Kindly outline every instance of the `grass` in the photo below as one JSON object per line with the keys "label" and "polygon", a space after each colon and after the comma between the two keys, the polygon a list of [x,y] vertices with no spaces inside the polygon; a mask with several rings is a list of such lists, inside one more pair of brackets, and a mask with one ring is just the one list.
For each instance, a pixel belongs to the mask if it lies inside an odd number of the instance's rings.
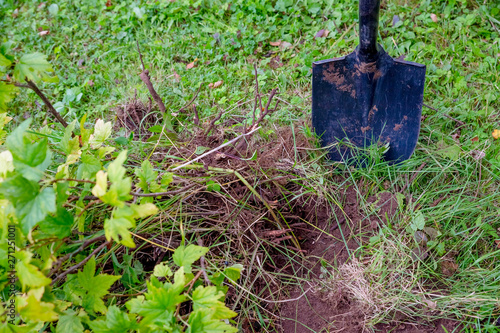
{"label": "grass", "polygon": [[[319,282],[327,290],[340,284],[366,306],[367,326],[392,319],[396,313],[428,318],[453,316],[463,322],[465,332],[495,332],[494,323],[500,315],[500,250],[495,240],[500,239],[500,144],[490,134],[500,127],[500,62],[500,6],[494,1],[399,1],[382,1],[379,42],[390,55],[425,64],[427,68],[424,104],[422,126],[419,141],[413,157],[402,165],[388,166],[375,156],[365,168],[355,169],[323,161],[321,151],[311,150],[298,154],[300,146],[295,142],[287,157],[293,167],[285,166],[286,172],[274,166],[272,170],[246,169],[243,176],[253,188],[266,189],[262,182],[277,173],[290,174],[295,193],[282,186],[283,201],[290,206],[314,192],[334,211],[346,205],[344,198],[331,190],[348,186],[355,189],[361,209],[367,217],[374,216],[374,207],[367,199],[384,191],[401,192],[398,215],[375,235],[355,235],[360,231],[353,225],[354,236],[344,235],[343,243],[354,237],[360,246],[351,256],[357,260],[328,269],[333,275]],[[177,131],[195,132],[192,109],[178,111],[201,89],[195,102],[204,128],[221,110],[225,110],[218,124],[237,123],[221,129],[224,133],[234,132],[241,122],[251,123],[254,94],[253,64],[257,64],[259,87],[265,93],[278,87],[281,107],[271,115],[254,140],[260,144],[280,141],[276,126],[293,126],[295,135],[301,131],[311,136],[309,126],[297,124],[310,116],[311,61],[346,55],[357,45],[357,3],[353,1],[208,1],[111,1],[109,8],[104,1],[85,0],[76,2],[67,0],[43,3],[36,1],[0,1],[0,36],[14,42],[16,54],[37,51],[47,54],[60,79],[60,83],[43,85],[43,90],[69,122],[86,114],[90,125],[98,118],[116,120],[116,108],[126,103],[136,94],[146,105],[149,93],[138,77],[141,69],[135,42],[139,42],[146,66],[151,73],[153,83],[173,117]],[[194,183],[214,179],[221,189],[216,195],[232,209],[211,217],[193,214],[196,209],[203,210],[206,202],[190,202],[197,207],[185,207],[194,192],[180,194],[158,204],[161,214],[141,223],[134,232],[150,236],[168,248],[178,245],[180,233],[195,244],[199,237],[210,239],[211,254],[207,258],[208,265],[217,271],[227,263],[244,263],[247,271],[236,290],[247,290],[232,300],[240,313],[239,322],[258,322],[262,330],[272,332],[276,329],[278,302],[287,296],[286,284],[297,284],[301,278],[265,268],[278,265],[276,253],[288,262],[301,263],[296,253],[286,248],[275,249],[268,240],[254,241],[260,238],[254,229],[262,222],[257,218],[245,225],[238,216],[256,210],[266,213],[250,193],[237,197],[229,190],[235,179],[223,174],[198,175],[185,172],[180,175]],[[9,106],[9,115],[14,117],[13,127],[22,121],[25,114],[33,116],[41,127],[46,119],[46,112],[36,104],[37,95],[24,90]],[[148,242],[131,251],[137,279],[123,294],[141,292],[152,260],[138,260],[148,255]],[[416,233],[426,231],[414,226],[419,215],[437,235],[426,243],[428,258],[415,261]],[[127,144],[133,155],[130,165],[135,165],[150,155],[153,144],[137,140]],[[104,212],[96,207],[81,217],[81,224],[87,227],[104,219]],[[101,266],[124,272],[113,262],[111,253],[120,253],[119,245],[100,257]],[[160,171],[174,147],[159,147],[156,168]],[[321,28],[329,31],[327,38],[314,38]],[[207,85],[222,80],[221,88],[211,89]],[[115,136],[126,135],[121,129]],[[280,41],[280,47],[269,44]],[[271,300],[263,306],[262,299]]]}

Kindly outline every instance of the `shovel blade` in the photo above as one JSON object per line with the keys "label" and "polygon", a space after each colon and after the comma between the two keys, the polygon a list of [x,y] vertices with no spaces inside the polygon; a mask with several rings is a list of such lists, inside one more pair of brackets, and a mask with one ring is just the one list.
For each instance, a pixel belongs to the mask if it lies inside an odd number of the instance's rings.
{"label": "shovel blade", "polygon": [[360,61],[356,51],[345,57],[313,62],[312,103],[312,115],[313,127],[320,138],[323,146],[330,146],[329,158],[335,161],[348,161],[354,154],[348,145],[366,148],[373,144],[389,146],[383,157],[385,160],[394,163],[408,159],[414,151],[419,135],[426,65],[391,58],[385,51],[380,50],[378,59],[370,64]]}

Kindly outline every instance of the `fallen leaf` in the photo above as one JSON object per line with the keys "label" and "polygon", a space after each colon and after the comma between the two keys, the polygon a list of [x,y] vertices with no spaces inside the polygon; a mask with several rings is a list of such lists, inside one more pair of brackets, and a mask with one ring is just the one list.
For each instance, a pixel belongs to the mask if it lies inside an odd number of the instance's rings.
{"label": "fallen leaf", "polygon": [[395,26],[400,20],[400,19],[398,15],[394,15],[393,18],[392,22],[392,26]]}
{"label": "fallen leaf", "polygon": [[431,15],[430,13],[431,20],[435,23],[437,23],[438,19],[437,15],[433,13]]}
{"label": "fallen leaf", "polygon": [[458,142],[459,141],[458,139],[460,138],[460,134],[459,133],[455,133],[451,135],[452,139]]}
{"label": "fallen leaf", "polygon": [[219,87],[223,84],[223,80],[218,81],[213,83],[209,83],[209,88],[214,89],[218,88]]}
{"label": "fallen leaf", "polygon": [[49,32],[48,30],[43,30],[45,31],[40,31],[39,34],[40,36],[44,36],[50,33]]}
{"label": "fallen leaf", "polygon": [[280,48],[281,50],[289,48],[293,45],[292,44],[288,42],[284,41],[285,42],[281,42]]}
{"label": "fallen leaf", "polygon": [[94,84],[93,80],[89,80],[87,83],[88,86],[92,87]]}
{"label": "fallen leaf", "polygon": [[39,10],[45,6],[45,2],[41,2],[38,6],[37,9]]}
{"label": "fallen leaf", "polygon": [[198,59],[196,58],[194,61],[186,65],[186,69],[193,69],[191,68],[195,67],[195,63]]}
{"label": "fallen leaf", "polygon": [[281,41],[276,41],[278,42],[270,42],[270,45],[273,46],[280,46],[281,45]]}
{"label": "fallen leaf", "polygon": [[173,75],[176,81],[179,82],[181,77],[179,74],[174,71],[174,74]]}
{"label": "fallen leaf", "polygon": [[437,303],[429,300],[424,300],[424,301],[427,305],[428,307],[432,309],[436,309],[437,305]]}
{"label": "fallen leaf", "polygon": [[500,137],[500,131],[499,129],[495,129],[492,133],[493,138],[495,139],[499,139]]}
{"label": "fallen leaf", "polygon": [[329,32],[329,31],[325,29],[322,29],[320,30],[316,33],[315,38],[326,38],[328,36]]}
{"label": "fallen leaf", "polygon": [[111,0],[107,0],[106,5],[106,7],[108,7],[112,6]]}
{"label": "fallen leaf", "polygon": [[500,240],[495,240],[495,242],[498,248],[500,248]]}
{"label": "fallen leaf", "polygon": [[17,18],[18,17],[19,9],[17,8],[13,11],[12,16],[13,18]]}
{"label": "fallen leaf", "polygon": [[477,136],[473,138],[472,137],[471,142],[475,142],[479,141],[479,140],[478,136]]}
{"label": "fallen leaf", "polygon": [[473,158],[477,160],[480,160],[484,158],[485,156],[485,152],[483,151],[476,150],[472,150],[470,153]]}

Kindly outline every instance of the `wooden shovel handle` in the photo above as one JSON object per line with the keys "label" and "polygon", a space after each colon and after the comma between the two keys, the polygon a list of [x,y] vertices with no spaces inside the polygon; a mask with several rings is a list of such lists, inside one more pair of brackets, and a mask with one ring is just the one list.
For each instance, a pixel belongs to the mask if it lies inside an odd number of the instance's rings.
{"label": "wooden shovel handle", "polygon": [[360,33],[359,54],[362,61],[370,62],[376,60],[379,49],[377,41],[379,18],[380,0],[359,0],[359,29]]}

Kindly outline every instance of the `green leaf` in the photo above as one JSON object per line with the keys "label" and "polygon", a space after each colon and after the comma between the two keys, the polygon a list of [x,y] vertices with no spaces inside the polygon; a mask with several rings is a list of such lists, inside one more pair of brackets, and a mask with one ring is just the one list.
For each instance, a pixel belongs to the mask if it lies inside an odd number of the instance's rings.
{"label": "green leaf", "polygon": [[213,286],[206,287],[202,286],[198,286],[193,292],[192,296],[193,304],[193,308],[195,311],[201,309],[209,309],[212,314],[212,317],[216,319],[228,319],[236,316],[237,314],[226,307],[224,303],[219,300],[224,298],[224,293]]}
{"label": "green leaf", "polygon": [[123,164],[125,161],[127,157],[127,150],[123,150],[114,161],[109,164],[108,169],[108,177],[110,181],[114,183],[119,182],[123,180],[125,176],[126,170],[123,166]]}
{"label": "green leaf", "polygon": [[5,111],[7,111],[7,103],[14,99],[15,95],[18,90],[18,87],[14,86],[15,85],[4,83],[6,82],[0,82],[0,112]]}
{"label": "green leaf", "polygon": [[44,188],[40,193],[38,183],[26,179],[19,174],[0,183],[0,194],[12,202],[16,209],[16,215],[20,221],[22,233],[27,234],[36,224],[45,219],[48,213],[56,213],[56,198],[54,190],[52,187]]}
{"label": "green leaf", "polygon": [[81,319],[73,309],[67,309],[64,314],[60,316],[56,328],[56,333],[67,333],[71,332],[78,333],[84,333],[84,328],[82,324]]}
{"label": "green leaf", "polygon": [[50,80],[48,73],[53,71],[51,64],[46,60],[46,56],[42,54],[37,52],[37,53],[23,55],[19,61],[16,65],[14,69],[14,79],[20,82],[26,79],[34,82],[38,82],[41,80]]}
{"label": "green leaf", "polygon": [[88,323],[93,332],[98,333],[109,333],[124,332],[128,332],[135,329],[137,325],[133,316],[130,316],[120,310],[116,305],[113,305],[108,308],[108,311],[105,316],[98,319]]}
{"label": "green leaf", "polygon": [[9,67],[10,66],[12,62],[6,57],[2,54],[0,52],[0,66],[7,67]]}
{"label": "green leaf", "polygon": [[173,274],[169,266],[165,262],[161,262],[154,267],[153,275],[157,277],[171,277]]}
{"label": "green leaf", "polygon": [[150,162],[146,160],[142,162],[141,167],[140,169],[135,169],[134,173],[135,173],[139,180],[138,186],[145,192],[143,193],[150,193],[149,188],[152,183],[156,182],[156,179],[158,175],[158,172],[154,171],[152,166]]}
{"label": "green leaf", "polygon": [[199,309],[191,313],[188,320],[189,326],[185,333],[237,333],[238,329],[229,325],[222,321],[211,317],[211,313],[209,309]]}
{"label": "green leaf", "polygon": [[43,177],[43,173],[50,163],[51,161],[51,154],[48,148],[48,141],[46,137],[36,142],[32,142],[26,135],[26,131],[31,122],[31,118],[30,118],[19,125],[7,138],[6,145],[13,157],[13,162],[16,170],[20,172],[26,178],[34,181],[38,181]]}
{"label": "green leaf", "polygon": [[162,176],[161,183],[161,189],[164,191],[166,191],[169,185],[173,180],[173,173],[169,172],[165,172]]}
{"label": "green leaf", "polygon": [[454,145],[446,147],[436,150],[436,154],[440,155],[442,157],[450,159],[454,161],[458,160],[461,153],[461,148],[457,145]]}
{"label": "green leaf", "polygon": [[65,292],[71,297],[83,306],[88,313],[93,314],[96,312],[106,313],[107,309],[102,299],[102,297],[108,294],[108,291],[112,284],[121,278],[121,276],[115,276],[101,273],[95,276],[96,266],[95,258],[93,256],[85,265],[84,269],[76,274],[69,274],[65,288]]}
{"label": "green leaf", "polygon": [[181,267],[184,267],[185,273],[192,273],[191,267],[193,263],[199,259],[210,250],[206,247],[203,247],[192,244],[186,247],[182,245],[177,248],[174,253],[173,256],[174,263]]}
{"label": "green leaf", "polygon": [[135,244],[132,238],[130,233],[129,228],[135,227],[133,220],[122,217],[118,218],[113,217],[110,219],[106,219],[104,223],[104,227],[106,238],[108,241],[112,239],[121,244],[131,248],[135,248]]}
{"label": "green leaf", "polygon": [[26,290],[26,287],[35,288],[42,287],[47,285],[51,283],[51,279],[47,277],[35,266],[31,262],[33,254],[27,251],[21,251],[14,254],[18,261],[15,266],[16,267],[17,275],[22,286],[23,291]]}
{"label": "green leaf", "polygon": [[209,150],[211,149],[209,147],[199,146],[198,146],[195,151],[196,156],[197,155],[200,155]]}
{"label": "green leaf", "polygon": [[102,165],[99,159],[92,155],[86,152],[84,152],[81,157],[81,163],[78,167],[77,172],[77,177],[80,179],[86,179],[94,177],[99,170],[101,170],[102,166]]}
{"label": "green leaf", "polygon": [[47,216],[43,221],[39,223],[40,229],[44,232],[48,234],[53,235],[61,239],[70,235],[74,222],[74,218],[72,214],[68,212],[65,208],[59,207],[57,211],[55,216]]}
{"label": "green leaf", "polygon": [[418,211],[414,217],[412,222],[410,225],[410,226],[413,231],[422,230],[424,229],[425,225],[425,219],[421,211]]}

